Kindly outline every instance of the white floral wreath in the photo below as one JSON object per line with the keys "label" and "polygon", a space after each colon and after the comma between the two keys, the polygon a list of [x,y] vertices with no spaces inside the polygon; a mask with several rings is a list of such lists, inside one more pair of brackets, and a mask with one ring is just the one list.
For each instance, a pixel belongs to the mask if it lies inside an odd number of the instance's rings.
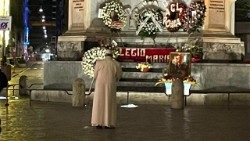
{"label": "white floral wreath", "polygon": [[[91,77],[91,79],[94,75],[94,65],[97,60],[101,60],[105,58],[105,54],[107,49],[103,47],[95,47],[85,52],[83,56],[82,63],[83,73]],[[112,50],[113,58],[117,58],[119,54],[119,49],[117,48],[113,48]]]}
{"label": "white floral wreath", "polygon": [[163,14],[162,14],[160,9],[159,8],[155,6],[156,7],[148,6],[150,7],[145,7],[140,10],[139,15],[139,22],[137,26],[137,30],[136,34],[142,37],[152,37],[156,36],[156,33],[162,30],[163,20]]}
{"label": "white floral wreath", "polygon": [[121,3],[114,1],[109,1],[111,2],[106,2],[104,7],[102,7],[103,12],[102,15],[102,19],[105,25],[107,25],[109,28],[114,29],[120,30],[121,28],[125,26],[126,22],[126,15],[123,7]]}
{"label": "white floral wreath", "polygon": [[[185,22],[187,18],[186,19],[186,14],[187,4],[186,6],[185,2],[179,2],[181,3],[175,2],[170,2],[168,6],[167,7],[166,12],[166,16],[164,18],[164,23],[166,27],[169,32],[177,32],[181,27],[182,29],[182,27]],[[175,5],[175,7],[172,7],[172,5]],[[175,9],[172,9],[173,8]]]}

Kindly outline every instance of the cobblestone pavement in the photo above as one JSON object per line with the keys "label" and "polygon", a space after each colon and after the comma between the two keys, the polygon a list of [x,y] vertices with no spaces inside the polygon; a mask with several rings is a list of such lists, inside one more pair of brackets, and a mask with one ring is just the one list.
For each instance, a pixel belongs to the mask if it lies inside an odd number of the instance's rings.
{"label": "cobblestone pavement", "polygon": [[37,101],[33,101],[30,107],[28,99],[21,99],[17,100],[10,100],[10,104],[8,108],[4,107],[5,101],[0,99],[1,108],[0,109],[0,117],[2,121],[1,126],[2,130],[0,136],[0,141],[250,141],[250,107],[246,106],[233,106],[229,111],[226,106],[219,107],[195,106],[188,106],[183,110],[174,110],[165,105],[137,105],[140,107],[134,108],[118,108],[118,126],[114,129],[97,129],[90,126],[91,105],[79,108],[72,107],[70,103],[41,102]]}

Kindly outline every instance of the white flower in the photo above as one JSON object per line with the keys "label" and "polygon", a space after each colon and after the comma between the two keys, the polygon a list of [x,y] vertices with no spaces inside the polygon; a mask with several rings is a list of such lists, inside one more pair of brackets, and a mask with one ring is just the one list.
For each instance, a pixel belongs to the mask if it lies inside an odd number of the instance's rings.
{"label": "white flower", "polygon": [[[103,18],[102,18],[105,25],[106,25],[111,28],[121,29],[121,28],[125,26],[126,21],[126,17],[125,12],[123,8],[122,4],[119,4],[121,3],[114,1],[110,1],[112,2],[107,2],[103,8]],[[118,19],[122,24],[117,27],[114,27],[113,22],[111,15],[111,12],[113,11],[118,15]]]}
{"label": "white flower", "polygon": [[[96,61],[97,60],[101,60],[105,58],[105,56],[106,48],[95,47],[85,52],[83,56],[82,63],[83,73],[91,77],[93,77],[94,73],[94,64]],[[119,54],[119,50],[120,49],[116,48],[111,49],[113,50],[113,58],[117,58]]]}
{"label": "white flower", "polygon": [[[139,20],[140,22],[137,27],[139,28],[142,24],[145,24],[144,25],[141,30],[140,29],[139,36],[141,33],[141,36],[153,36],[161,29],[158,29],[158,28],[152,20],[151,18],[152,18],[154,18],[159,25],[162,25],[162,22],[163,16],[160,10],[160,9],[153,8],[147,9],[146,7],[139,15]],[[148,21],[145,22],[147,23],[143,23],[145,19],[150,16],[151,17]]]}

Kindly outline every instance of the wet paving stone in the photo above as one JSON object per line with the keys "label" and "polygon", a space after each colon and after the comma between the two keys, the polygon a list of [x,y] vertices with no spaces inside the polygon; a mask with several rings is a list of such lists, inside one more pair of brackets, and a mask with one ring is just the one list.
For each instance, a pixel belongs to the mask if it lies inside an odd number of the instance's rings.
{"label": "wet paving stone", "polygon": [[69,103],[41,102],[37,101],[32,101],[32,105],[30,107],[28,99],[21,99],[17,100],[10,100],[8,109],[5,106],[5,101],[1,99],[0,103],[1,107],[0,110],[1,126],[2,130],[0,136],[0,141],[250,141],[250,106],[232,106],[229,111],[226,106],[188,106],[183,110],[174,110],[165,105],[140,105],[136,108],[118,108],[118,126],[114,129],[97,129],[90,126],[91,110],[91,104],[84,107],[75,108]]}

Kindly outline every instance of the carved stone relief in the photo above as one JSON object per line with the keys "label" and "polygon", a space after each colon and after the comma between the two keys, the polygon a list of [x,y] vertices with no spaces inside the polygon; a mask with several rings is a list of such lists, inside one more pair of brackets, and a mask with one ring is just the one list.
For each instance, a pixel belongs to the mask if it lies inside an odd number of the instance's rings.
{"label": "carved stone relief", "polygon": [[203,59],[208,60],[242,60],[242,56],[243,56],[245,51],[244,48],[244,44],[236,43],[224,44],[226,43],[213,43],[209,42],[211,43],[204,43],[203,46]]}
{"label": "carved stone relief", "polygon": [[80,41],[62,41],[58,42],[57,48],[58,58],[60,58],[60,60],[80,60],[82,56],[82,42]]}

